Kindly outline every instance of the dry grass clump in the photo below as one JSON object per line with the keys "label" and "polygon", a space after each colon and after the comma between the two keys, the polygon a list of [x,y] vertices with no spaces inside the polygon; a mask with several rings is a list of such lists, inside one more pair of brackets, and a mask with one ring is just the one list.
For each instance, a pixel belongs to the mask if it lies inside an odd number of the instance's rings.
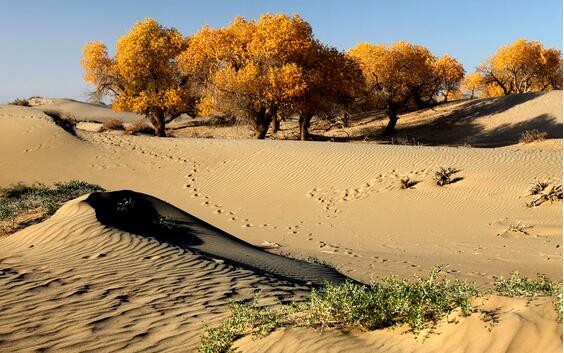
{"label": "dry grass clump", "polygon": [[539,131],[535,129],[531,130],[527,130],[522,133],[519,141],[520,143],[524,143],[526,144],[535,142],[544,141],[545,140],[548,133],[544,131]]}
{"label": "dry grass clump", "polygon": [[10,105],[24,106],[29,107],[31,106],[28,99],[23,99],[17,98],[13,101],[8,103]]}
{"label": "dry grass clump", "polygon": [[138,120],[126,128],[125,129],[125,133],[128,134],[143,134],[152,135],[156,134],[154,129],[150,124],[143,120]]}
{"label": "dry grass clump", "polygon": [[518,221],[518,222],[514,224],[510,224],[508,228],[505,232],[511,232],[522,233],[526,235],[529,235],[529,233],[525,230],[533,227],[524,224],[520,221]]}
{"label": "dry grass clump", "polygon": [[391,143],[394,144],[400,145],[417,146],[421,144],[414,138],[406,136],[399,136],[399,137],[391,139]]}
{"label": "dry grass clump", "polygon": [[536,178],[535,181],[530,185],[529,190],[529,196],[535,196],[527,205],[529,207],[535,207],[540,205],[545,202],[549,201],[551,202],[558,201],[563,199],[563,189],[562,184],[558,185],[551,185],[546,182],[539,182]]}
{"label": "dry grass clump", "polygon": [[118,119],[112,119],[105,121],[99,129],[98,131],[100,132],[118,130],[124,130],[124,127],[122,122]]}
{"label": "dry grass clump", "polygon": [[0,188],[0,235],[5,235],[10,234],[24,227],[41,222],[53,214],[64,203],[70,200],[85,194],[97,191],[103,191],[104,189],[97,185],[74,180],[68,182],[56,183],[52,188],[40,183],[28,185],[21,183],[4,188]]}
{"label": "dry grass clump", "polygon": [[414,187],[417,183],[417,181],[412,180],[408,177],[407,176],[400,179],[400,188],[403,189],[409,189]]}
{"label": "dry grass clump", "polygon": [[449,167],[445,168],[443,167],[439,167],[439,170],[435,172],[434,179],[437,185],[442,186],[453,183],[457,181],[462,179],[461,177],[455,178],[451,178],[451,176],[458,172],[459,172],[459,170],[455,168]]}

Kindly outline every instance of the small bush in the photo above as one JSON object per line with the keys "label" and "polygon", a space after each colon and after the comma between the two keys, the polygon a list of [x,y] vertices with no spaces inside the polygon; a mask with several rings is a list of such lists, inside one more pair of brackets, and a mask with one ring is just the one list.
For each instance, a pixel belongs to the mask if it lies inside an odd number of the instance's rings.
{"label": "small bush", "polygon": [[548,133],[544,131],[539,131],[535,129],[533,130],[527,130],[522,133],[519,142],[522,143],[528,144],[529,143],[537,142],[545,140]]}
{"label": "small bush", "polygon": [[[54,213],[61,205],[70,200],[85,194],[97,191],[104,191],[100,186],[80,181],[73,181],[62,183],[56,183],[52,188],[40,183],[29,185],[20,183],[6,188],[0,188],[0,233],[9,234],[25,226],[43,221]],[[32,213],[33,217],[26,217]]]}
{"label": "small bush", "polygon": [[153,127],[148,123],[143,120],[140,120],[135,122],[125,129],[125,133],[128,134],[143,134],[154,135],[155,131]]}
{"label": "small bush", "polygon": [[23,99],[17,98],[13,101],[8,103],[10,105],[24,106],[29,107],[31,106],[28,99]]}
{"label": "small bush", "polygon": [[510,224],[508,228],[505,232],[513,232],[522,233],[526,235],[529,235],[529,233],[525,230],[534,226],[529,226],[522,223],[520,222],[522,221],[519,221],[515,224]]}
{"label": "small bush", "polygon": [[439,167],[439,170],[435,172],[434,179],[437,185],[442,186],[453,183],[454,182],[461,179],[462,178],[451,179],[451,176],[459,171],[459,170],[449,167],[445,168],[443,167]]}
{"label": "small bush", "polygon": [[112,119],[105,121],[100,128],[99,131],[100,132],[115,130],[124,130],[124,127],[122,122],[118,119]]}

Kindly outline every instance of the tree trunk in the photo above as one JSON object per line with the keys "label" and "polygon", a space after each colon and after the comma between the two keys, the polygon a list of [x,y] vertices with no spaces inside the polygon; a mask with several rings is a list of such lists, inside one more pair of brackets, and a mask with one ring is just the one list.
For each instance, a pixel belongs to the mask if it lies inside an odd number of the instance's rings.
{"label": "tree trunk", "polygon": [[255,132],[255,139],[265,139],[267,133],[270,125],[273,119],[277,112],[277,108],[268,109],[262,108],[257,114],[253,123]]}
{"label": "tree trunk", "polygon": [[308,140],[310,136],[308,131],[313,114],[307,113],[300,115],[299,121],[300,133],[300,141],[304,141]]}
{"label": "tree trunk", "polygon": [[153,126],[155,130],[155,135],[159,137],[166,137],[165,124],[166,126],[164,112],[160,111],[155,113],[154,114],[154,115],[148,117]]}
{"label": "tree trunk", "polygon": [[273,133],[277,133],[279,131],[280,127],[280,118],[279,116],[275,116],[272,120],[272,125],[271,123]]}
{"label": "tree trunk", "polygon": [[389,118],[388,124],[385,129],[383,134],[386,135],[390,135],[395,132],[395,127],[398,120],[397,113],[397,109],[395,108],[391,108],[387,110],[388,120]]}

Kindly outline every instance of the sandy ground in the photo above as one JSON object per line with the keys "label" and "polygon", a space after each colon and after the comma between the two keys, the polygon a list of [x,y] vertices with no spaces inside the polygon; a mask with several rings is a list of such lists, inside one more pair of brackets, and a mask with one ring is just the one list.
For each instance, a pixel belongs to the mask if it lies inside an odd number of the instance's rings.
{"label": "sandy ground", "polygon": [[[449,274],[485,286],[495,277],[517,270],[533,277],[538,271],[558,280],[562,278],[562,202],[545,203],[535,208],[526,208],[528,184],[535,178],[546,179],[553,184],[562,184],[562,137],[524,146],[482,131],[504,131],[512,139],[541,114],[551,132],[562,126],[562,91],[532,97],[507,109],[472,119],[486,128],[469,133],[475,143],[506,146],[502,148],[379,145],[317,142],[159,138],[80,131],[73,137],[37,109],[0,105],[0,184],[40,181],[46,183],[74,179],[100,184],[110,190],[129,189],[153,195],[249,243],[259,246],[278,244],[268,251],[298,258],[314,257],[330,263],[346,275],[363,282],[388,274],[425,276],[434,265],[443,265]],[[73,202],[52,219],[0,241],[1,290],[0,297],[1,313],[32,313],[24,316],[6,315],[0,327],[0,351],[41,349],[54,350],[146,350],[173,351],[196,346],[202,323],[214,322],[225,314],[227,298],[248,297],[259,282],[266,298],[299,296],[303,288],[179,250],[153,241],[106,228],[95,221],[91,208]],[[501,325],[490,332],[483,322],[472,317],[422,345],[395,332],[336,334],[287,330],[265,338],[260,345],[241,342],[242,350],[295,352],[296,337],[304,337],[302,351],[389,351],[439,351],[451,344],[455,351],[484,351],[541,352],[562,350],[561,325],[557,325],[543,305],[525,307],[521,301],[493,298],[493,307],[503,307]],[[441,188],[431,179],[439,166],[458,168],[459,181]],[[401,190],[399,179],[407,176],[418,182],[412,189]],[[526,233],[507,230],[518,223],[526,225]],[[450,123],[464,130],[464,116]],[[139,301],[115,299],[121,295],[139,297]],[[512,113],[521,129],[510,127]],[[521,341],[537,342],[533,351]],[[442,123],[438,129],[443,137],[447,128]],[[430,122],[440,121],[440,115],[432,115]],[[417,139],[431,141],[432,133]],[[407,115],[399,122],[411,124]],[[458,109],[460,102],[452,105],[452,112]],[[115,296],[103,293],[115,289]]]}

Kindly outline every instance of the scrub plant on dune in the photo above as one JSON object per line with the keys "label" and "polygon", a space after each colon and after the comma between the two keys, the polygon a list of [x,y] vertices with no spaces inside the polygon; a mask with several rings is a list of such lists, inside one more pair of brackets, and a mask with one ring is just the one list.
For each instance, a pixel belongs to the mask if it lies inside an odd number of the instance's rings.
{"label": "scrub plant on dune", "polygon": [[[238,339],[246,335],[263,336],[283,327],[346,328],[366,331],[407,324],[415,334],[426,328],[431,328],[448,315],[458,309],[463,316],[471,315],[475,311],[470,301],[482,294],[470,283],[457,280],[437,279],[441,267],[435,267],[427,278],[418,278],[412,282],[392,276],[386,277],[367,285],[350,282],[338,284],[329,284],[319,289],[313,289],[308,300],[303,302],[279,305],[275,307],[262,307],[257,304],[257,298],[244,303],[233,303],[231,316],[216,327],[207,327],[202,337],[200,349],[200,353],[210,353],[233,352],[231,345]],[[547,277],[539,274],[535,280],[521,276],[518,272],[514,272],[508,279],[497,278],[493,290],[483,293],[504,296],[533,298],[543,296],[553,298],[559,321],[562,316],[562,284],[551,280]]]}
{"label": "scrub plant on dune", "polygon": [[28,185],[21,183],[4,188],[0,188],[0,234],[10,234],[23,227],[43,221],[53,214],[64,203],[85,194],[98,191],[105,191],[101,186],[87,183],[82,181],[73,180],[68,182],[55,183],[52,187],[39,183]]}

